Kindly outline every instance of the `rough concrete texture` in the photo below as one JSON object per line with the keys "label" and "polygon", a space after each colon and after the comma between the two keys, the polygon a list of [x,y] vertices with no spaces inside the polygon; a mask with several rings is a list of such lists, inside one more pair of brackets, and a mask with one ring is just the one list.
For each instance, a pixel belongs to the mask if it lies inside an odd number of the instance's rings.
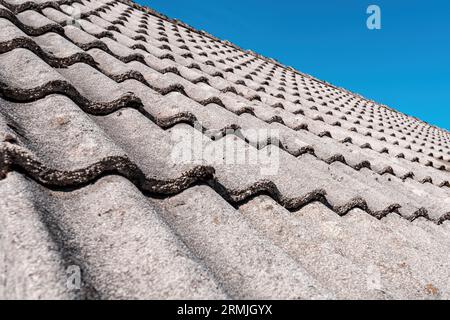
{"label": "rough concrete texture", "polygon": [[278,299],[449,299],[450,182],[450,133],[251,52],[126,0],[36,1],[0,0],[0,249],[0,299],[222,299],[235,298]]}

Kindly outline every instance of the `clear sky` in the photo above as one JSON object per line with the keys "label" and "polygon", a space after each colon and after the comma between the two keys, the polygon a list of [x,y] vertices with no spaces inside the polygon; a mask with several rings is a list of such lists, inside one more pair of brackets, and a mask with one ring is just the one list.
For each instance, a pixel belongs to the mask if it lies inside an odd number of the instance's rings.
{"label": "clear sky", "polygon": [[[277,60],[320,79],[345,88],[410,115],[415,116],[430,123],[450,130],[450,1],[446,0],[313,0],[309,1],[297,0],[149,0],[136,0],[172,18],[176,18],[219,38],[228,40],[245,49],[249,49]],[[366,25],[367,16],[366,9],[371,3],[381,7],[381,30],[369,30]]]}

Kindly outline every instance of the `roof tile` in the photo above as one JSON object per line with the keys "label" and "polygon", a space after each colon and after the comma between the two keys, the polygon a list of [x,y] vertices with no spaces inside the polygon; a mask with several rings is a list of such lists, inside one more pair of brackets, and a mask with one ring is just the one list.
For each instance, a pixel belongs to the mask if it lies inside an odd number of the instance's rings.
{"label": "roof tile", "polygon": [[[450,133],[384,106],[241,48],[127,0],[36,1],[0,0],[0,131],[0,201],[2,237],[0,243],[9,259],[0,259],[0,276],[9,280],[0,284],[0,298],[158,298],[331,298],[448,298],[450,294],[448,248],[450,209]],[[80,291],[67,289],[65,275],[68,265],[81,268],[84,282]]]}

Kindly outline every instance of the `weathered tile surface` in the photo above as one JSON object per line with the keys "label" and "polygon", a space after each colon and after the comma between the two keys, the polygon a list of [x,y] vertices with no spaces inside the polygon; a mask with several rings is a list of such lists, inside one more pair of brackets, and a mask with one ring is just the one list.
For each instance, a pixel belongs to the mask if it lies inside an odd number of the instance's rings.
{"label": "weathered tile surface", "polygon": [[[342,299],[449,299],[450,291],[450,133],[241,48],[127,0],[0,0],[0,247],[0,298],[111,299],[225,299],[229,298]],[[79,289],[69,275],[80,270]]]}

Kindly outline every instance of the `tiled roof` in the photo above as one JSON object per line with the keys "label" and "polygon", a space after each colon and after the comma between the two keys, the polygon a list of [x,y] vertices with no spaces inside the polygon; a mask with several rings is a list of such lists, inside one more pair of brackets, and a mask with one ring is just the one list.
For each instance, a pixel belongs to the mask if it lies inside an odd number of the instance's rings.
{"label": "tiled roof", "polygon": [[[0,0],[0,298],[211,298],[450,298],[450,133],[250,52],[128,1],[86,0]],[[202,154],[196,161],[185,161],[175,154],[180,147]],[[80,288],[72,281],[78,267],[81,272]],[[252,155],[257,162],[236,160],[241,155]],[[233,150],[220,156],[221,150]]]}

